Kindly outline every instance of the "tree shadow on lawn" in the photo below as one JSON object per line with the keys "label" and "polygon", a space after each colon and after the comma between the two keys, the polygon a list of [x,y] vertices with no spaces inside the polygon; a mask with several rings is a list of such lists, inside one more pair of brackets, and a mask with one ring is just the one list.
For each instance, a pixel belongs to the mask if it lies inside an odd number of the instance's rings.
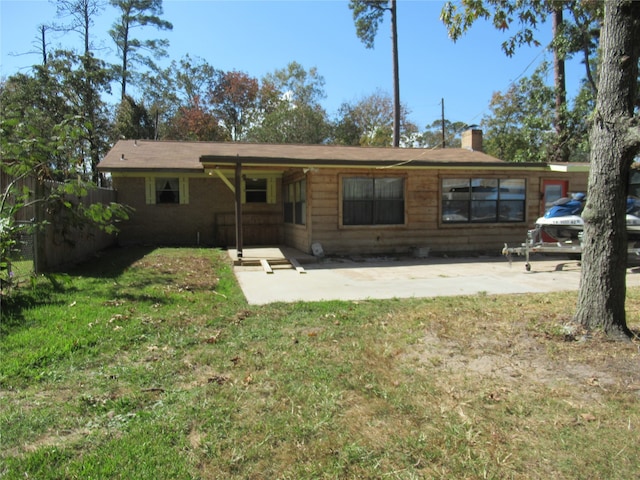
{"label": "tree shadow on lawn", "polygon": [[79,276],[91,278],[115,278],[119,276],[136,262],[157,249],[157,246],[130,246],[124,247],[114,246],[99,252],[91,259],[81,263],[75,266],[66,273],[71,276]]}
{"label": "tree shadow on lawn", "polygon": [[[94,279],[99,281],[116,279],[159,247],[155,246],[130,246],[122,247],[114,246],[97,253],[93,259],[79,264],[69,271],[67,275]],[[108,290],[111,297],[118,300],[137,301],[148,303],[163,303],[167,300],[161,296],[152,295],[143,292],[145,288],[154,285],[164,285],[171,282],[164,277],[162,272],[151,270],[145,274],[145,278],[123,285],[114,282]]]}
{"label": "tree shadow on lawn", "polygon": [[[170,252],[155,252],[163,246],[128,246],[126,247],[113,247],[99,253],[93,260],[80,264],[67,274],[71,277],[82,277],[101,283],[99,287],[107,296],[115,301],[122,300],[155,304],[164,304],[168,302],[166,295],[169,293],[215,289],[218,279],[215,273],[216,264],[212,259],[182,253],[180,247],[172,247]],[[131,273],[124,282],[117,279],[128,271]],[[189,246],[184,251],[190,251]],[[163,291],[158,295],[158,289]],[[115,280],[109,282],[104,280]]]}
{"label": "tree shadow on lawn", "polygon": [[59,289],[52,283],[48,283],[36,288],[24,286],[13,290],[10,295],[0,297],[1,318],[0,325],[0,336],[3,336],[19,326],[24,324],[25,320],[24,311],[46,305],[61,305],[65,302],[53,300],[52,296]]}
{"label": "tree shadow on lawn", "polygon": [[112,247],[97,253],[94,257],[73,267],[66,272],[53,272],[44,274],[48,281],[31,285],[25,284],[13,290],[10,295],[0,296],[0,304],[2,312],[0,322],[0,335],[4,335],[25,323],[24,311],[46,305],[65,305],[66,298],[56,295],[62,292],[69,293],[74,291],[75,287],[70,286],[69,278],[78,277],[101,279],[109,279],[116,278],[137,261],[153,251],[156,247]]}

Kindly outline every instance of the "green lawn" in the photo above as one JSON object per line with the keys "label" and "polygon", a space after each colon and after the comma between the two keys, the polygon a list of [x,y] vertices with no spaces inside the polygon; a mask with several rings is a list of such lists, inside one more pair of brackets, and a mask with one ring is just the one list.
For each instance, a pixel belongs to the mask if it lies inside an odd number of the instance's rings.
{"label": "green lawn", "polygon": [[[0,479],[259,479],[576,478],[637,478],[640,471],[640,342],[614,343],[598,335],[567,334],[565,327],[575,307],[576,292],[547,295],[477,296],[403,300],[277,304],[255,307],[246,304],[224,252],[210,249],[115,249],[65,275],[38,279],[36,289],[24,284],[2,300],[0,375]],[[629,289],[627,305],[630,328],[640,329],[640,289]]]}

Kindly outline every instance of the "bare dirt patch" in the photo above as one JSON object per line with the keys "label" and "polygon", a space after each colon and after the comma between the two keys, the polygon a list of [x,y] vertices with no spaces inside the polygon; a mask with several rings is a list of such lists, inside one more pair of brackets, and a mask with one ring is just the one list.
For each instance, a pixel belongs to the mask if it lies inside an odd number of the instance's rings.
{"label": "bare dirt patch", "polygon": [[131,268],[150,270],[163,275],[173,278],[176,286],[179,290],[190,291],[196,291],[215,290],[218,284],[219,280],[218,276],[214,274],[214,267],[210,259],[202,256],[171,256],[158,253],[153,253],[155,254],[146,256],[132,264]]}
{"label": "bare dirt patch", "polygon": [[528,331],[522,327],[521,333],[497,339],[494,331],[488,331],[484,334],[477,332],[472,337],[444,338],[433,332],[427,332],[410,356],[425,368],[430,368],[442,373],[439,377],[451,382],[473,381],[484,385],[502,385],[504,389],[543,386],[553,389],[566,389],[578,401],[594,400],[611,391],[635,393],[640,399],[640,345],[636,342],[623,343],[611,341],[598,334],[578,337],[546,334]]}

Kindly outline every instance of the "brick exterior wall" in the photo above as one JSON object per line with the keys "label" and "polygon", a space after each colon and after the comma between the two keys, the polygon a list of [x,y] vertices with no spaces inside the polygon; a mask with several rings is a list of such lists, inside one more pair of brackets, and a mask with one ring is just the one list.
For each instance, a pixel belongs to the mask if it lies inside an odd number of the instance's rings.
{"label": "brick exterior wall", "polygon": [[[189,177],[189,204],[146,204],[145,191],[145,177],[114,176],[113,181],[114,187],[118,192],[118,201],[135,209],[129,221],[122,224],[119,239],[120,244],[186,245],[197,245],[225,247],[235,246],[235,198],[233,193],[219,178],[206,176]],[[243,204],[243,237],[245,245],[266,245],[282,243],[283,239],[281,189],[281,181],[277,183],[277,202],[273,204]]]}

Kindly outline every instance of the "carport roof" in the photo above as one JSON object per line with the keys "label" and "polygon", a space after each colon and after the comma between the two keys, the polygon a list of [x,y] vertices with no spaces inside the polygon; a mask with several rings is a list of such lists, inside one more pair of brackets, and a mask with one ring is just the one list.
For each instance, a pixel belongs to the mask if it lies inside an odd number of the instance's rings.
{"label": "carport roof", "polygon": [[377,167],[384,166],[419,167],[442,166],[529,167],[546,168],[545,164],[528,164],[504,162],[484,153],[460,148],[440,149],[354,147],[326,145],[293,145],[222,142],[191,142],[173,141],[119,140],[98,165],[99,170],[115,172],[155,171],[192,172],[202,172],[205,167],[230,166],[239,161],[245,166],[318,167]]}

